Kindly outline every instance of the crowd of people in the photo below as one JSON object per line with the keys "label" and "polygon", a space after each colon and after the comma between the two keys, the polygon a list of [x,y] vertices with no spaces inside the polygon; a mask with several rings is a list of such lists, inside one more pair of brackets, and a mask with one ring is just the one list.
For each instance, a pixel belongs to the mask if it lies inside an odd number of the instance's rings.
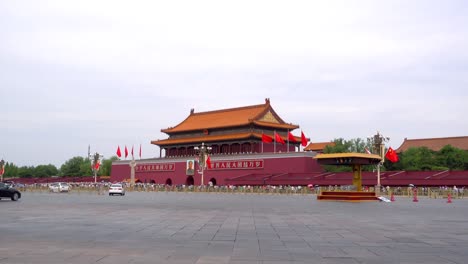
{"label": "crowd of people", "polygon": [[[127,191],[148,192],[204,192],[227,193],[260,193],[283,194],[317,194],[323,191],[353,191],[357,189],[352,185],[319,186],[315,185],[304,186],[276,185],[253,186],[249,185],[238,186],[230,185],[215,185],[211,184],[199,186],[191,185],[170,185],[150,183],[136,183],[133,185],[127,182],[122,182]],[[455,197],[465,197],[465,187],[450,186],[430,187],[418,187],[414,186],[398,187],[382,186],[380,192],[382,195],[403,195],[412,196],[415,190],[419,196],[427,196],[432,197],[445,195],[448,193]],[[76,191],[83,191],[103,193],[109,189],[111,182],[69,182],[71,192]],[[35,183],[33,184],[14,184],[16,188],[25,191],[47,191],[49,187],[52,183]],[[363,191],[375,191],[374,186],[363,186]]]}

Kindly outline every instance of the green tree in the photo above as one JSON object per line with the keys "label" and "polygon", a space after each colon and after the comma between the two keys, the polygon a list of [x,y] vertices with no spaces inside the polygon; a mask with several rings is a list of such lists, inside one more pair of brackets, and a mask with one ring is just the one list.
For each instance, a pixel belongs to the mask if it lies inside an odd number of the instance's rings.
{"label": "green tree", "polygon": [[85,166],[90,167],[89,159],[87,163],[83,157],[78,156],[70,159],[63,164],[60,169],[60,175],[63,176],[84,176],[84,172],[86,171]]}
{"label": "green tree", "polygon": [[94,175],[92,171],[92,169],[91,162],[89,158],[84,158],[80,166],[80,171],[78,176],[87,176]]}
{"label": "green tree", "polygon": [[327,154],[334,153],[346,153],[351,152],[352,144],[350,141],[346,141],[345,139],[341,138],[336,138],[338,139],[334,139],[333,141],[335,145],[334,146],[330,145],[327,145],[323,151],[323,153]]}
{"label": "green tree", "polygon": [[432,168],[436,166],[435,159],[435,152],[426,147],[419,147],[415,148],[410,148],[403,153],[405,154],[401,156],[401,161],[403,165],[403,169],[409,171],[428,170],[432,170]]}
{"label": "green tree", "polygon": [[54,176],[58,175],[58,170],[54,165],[50,164],[46,165],[39,165],[35,168],[34,173],[34,177],[47,177]]}
{"label": "green tree", "polygon": [[117,156],[113,156],[109,159],[104,159],[102,162],[101,169],[100,167],[99,175],[106,176],[110,176],[111,172],[112,162],[118,160],[118,158]]}
{"label": "green tree", "polygon": [[461,149],[456,148],[450,145],[446,145],[440,150],[435,154],[435,159],[437,166],[444,167],[451,170],[463,170],[467,169],[468,161],[468,152]]}
{"label": "green tree", "polygon": [[354,138],[356,139],[352,139],[349,141],[350,147],[350,151],[352,152],[361,153],[365,153],[365,148],[371,149],[367,142],[364,140],[360,138]]}
{"label": "green tree", "polygon": [[34,177],[34,170],[35,170],[34,166],[23,166],[18,168],[18,177],[25,178],[30,178]]}
{"label": "green tree", "polygon": [[[370,143],[360,138],[350,139],[352,140],[346,140],[342,138],[337,138],[332,141],[336,144],[333,146],[329,146],[331,145],[326,146],[323,152],[326,154],[337,153],[351,153],[349,152],[365,153],[365,148],[371,149],[370,147]],[[324,167],[326,171],[331,172],[335,172],[352,171],[352,168],[350,166],[334,165],[325,165]],[[374,168],[374,166],[363,166],[362,169],[364,171],[372,171]]]}
{"label": "green tree", "polygon": [[15,164],[10,162],[6,162],[5,165],[5,171],[3,177],[6,178],[14,177],[18,177],[18,168]]}

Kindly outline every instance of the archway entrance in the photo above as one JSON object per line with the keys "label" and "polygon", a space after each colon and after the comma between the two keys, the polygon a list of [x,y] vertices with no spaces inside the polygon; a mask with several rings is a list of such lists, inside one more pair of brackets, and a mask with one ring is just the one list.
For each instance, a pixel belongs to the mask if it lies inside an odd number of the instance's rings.
{"label": "archway entrance", "polygon": [[194,180],[193,176],[188,176],[190,177],[187,177],[186,181],[186,185],[189,186],[194,185]]}
{"label": "archway entrance", "polygon": [[155,180],[151,179],[149,183],[151,184],[155,184]]}
{"label": "archway entrance", "polygon": [[217,185],[216,180],[215,178],[212,178],[208,181],[211,182],[213,186]]}
{"label": "archway entrance", "polygon": [[167,178],[165,184],[171,186],[172,185],[172,181],[169,177],[168,180]]}

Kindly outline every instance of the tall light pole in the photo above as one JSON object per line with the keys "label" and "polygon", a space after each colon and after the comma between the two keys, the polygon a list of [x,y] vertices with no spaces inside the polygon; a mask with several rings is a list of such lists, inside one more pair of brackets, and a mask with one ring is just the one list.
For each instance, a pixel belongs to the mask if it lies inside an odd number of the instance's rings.
{"label": "tall light pole", "polygon": [[104,155],[100,155],[97,151],[96,153],[89,157],[91,161],[91,167],[93,171],[94,175],[94,183],[97,183],[97,174],[100,168],[101,163],[101,159],[103,156]]}
{"label": "tall light pole", "polygon": [[213,147],[207,146],[203,143],[202,144],[200,147],[194,147],[194,149],[198,152],[199,158],[199,167],[200,169],[199,173],[201,174],[201,184],[203,187],[204,183],[204,171],[206,164],[206,159],[208,155],[212,148]]}
{"label": "tall light pole", "polygon": [[368,138],[372,141],[373,149],[373,153],[378,155],[381,157],[381,161],[377,164],[377,179],[376,194],[380,193],[381,186],[380,179],[380,168],[384,161],[385,142],[387,142],[391,139],[389,137],[385,137],[377,131],[377,133],[370,138]]}

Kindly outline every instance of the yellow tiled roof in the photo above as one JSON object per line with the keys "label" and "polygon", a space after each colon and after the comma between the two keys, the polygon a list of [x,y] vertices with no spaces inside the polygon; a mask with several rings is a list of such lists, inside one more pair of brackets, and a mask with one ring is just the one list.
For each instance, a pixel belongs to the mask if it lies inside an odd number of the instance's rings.
{"label": "yellow tiled roof", "polygon": [[468,136],[462,136],[460,137],[455,137],[435,138],[413,139],[409,139],[405,138],[401,146],[395,150],[398,153],[403,152],[413,147],[426,147],[434,151],[439,151],[443,146],[450,145],[457,148],[464,150],[468,150]]}
{"label": "yellow tiled roof", "polygon": [[381,157],[375,154],[356,153],[352,152],[350,153],[341,153],[323,154],[319,154],[313,158],[316,159],[324,159],[343,158],[369,158],[379,160],[381,160]]}
{"label": "yellow tiled roof", "polygon": [[333,142],[318,142],[316,143],[311,143],[303,149],[305,150],[303,151],[322,151],[324,150],[326,146],[335,146],[335,143]]}
{"label": "yellow tiled roof", "polygon": [[[264,126],[288,129],[294,129],[299,127],[297,125],[287,124],[275,113],[270,104],[269,99],[267,99],[264,104],[227,109],[196,113],[192,110],[190,114],[186,119],[176,126],[161,130],[161,132],[170,134],[171,133],[218,128],[223,128],[247,125],[253,123]],[[268,119],[262,119],[267,115]],[[269,119],[273,122],[268,122]]]}

